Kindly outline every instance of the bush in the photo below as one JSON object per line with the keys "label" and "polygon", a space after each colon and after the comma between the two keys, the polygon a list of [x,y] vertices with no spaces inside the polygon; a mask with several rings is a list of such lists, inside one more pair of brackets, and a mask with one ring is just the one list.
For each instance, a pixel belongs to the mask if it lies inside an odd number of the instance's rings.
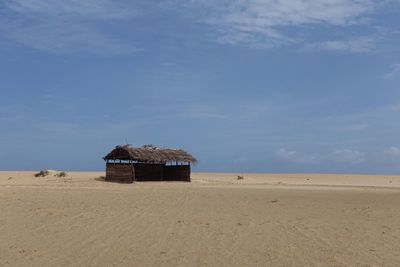
{"label": "bush", "polygon": [[237,180],[243,180],[244,178],[244,176],[237,176]]}

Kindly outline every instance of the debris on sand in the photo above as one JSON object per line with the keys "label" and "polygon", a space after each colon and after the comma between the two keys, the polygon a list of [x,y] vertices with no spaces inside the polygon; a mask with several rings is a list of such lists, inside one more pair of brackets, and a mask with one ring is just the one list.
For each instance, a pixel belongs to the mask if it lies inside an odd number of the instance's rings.
{"label": "debris on sand", "polygon": [[52,175],[52,176],[57,177],[66,177],[67,175],[68,174],[64,171],[48,170],[41,170],[40,172],[35,174],[34,176],[37,177],[44,177]]}
{"label": "debris on sand", "polygon": [[244,176],[237,176],[237,180],[243,180],[244,178]]}
{"label": "debris on sand", "polygon": [[68,174],[64,171],[62,171],[58,173],[54,176],[59,177],[66,177],[67,175]]}
{"label": "debris on sand", "polygon": [[48,170],[41,170],[40,172],[35,174],[34,176],[37,177],[44,177],[50,175],[50,171]]}

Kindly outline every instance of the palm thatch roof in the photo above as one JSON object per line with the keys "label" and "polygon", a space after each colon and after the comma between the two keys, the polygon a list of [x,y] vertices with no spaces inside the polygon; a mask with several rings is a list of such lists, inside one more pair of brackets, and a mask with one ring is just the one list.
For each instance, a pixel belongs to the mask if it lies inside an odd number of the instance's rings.
{"label": "palm thatch roof", "polygon": [[139,162],[152,163],[182,162],[187,162],[195,164],[198,162],[195,158],[187,152],[181,149],[169,149],[161,148],[151,145],[147,145],[140,147],[133,147],[129,145],[125,145],[121,146],[117,146],[108,154],[102,159],[107,160],[130,160]]}

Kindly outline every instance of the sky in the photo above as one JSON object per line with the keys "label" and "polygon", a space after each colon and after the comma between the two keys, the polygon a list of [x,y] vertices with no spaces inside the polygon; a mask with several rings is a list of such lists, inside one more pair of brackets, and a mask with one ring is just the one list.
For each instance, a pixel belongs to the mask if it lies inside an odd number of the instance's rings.
{"label": "sky", "polygon": [[0,0],[0,170],[31,170],[48,169],[71,170],[104,170],[103,157],[116,145],[128,143],[137,146],[152,144],[162,147],[183,148],[198,158],[199,164],[193,168],[197,171],[239,172],[283,172],[400,174],[400,0],[170,0],[158,1],[150,0]]}

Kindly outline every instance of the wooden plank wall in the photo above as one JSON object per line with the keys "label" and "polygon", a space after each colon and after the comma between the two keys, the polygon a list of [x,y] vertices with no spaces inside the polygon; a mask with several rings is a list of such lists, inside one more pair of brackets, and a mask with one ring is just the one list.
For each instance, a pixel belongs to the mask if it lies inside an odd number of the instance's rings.
{"label": "wooden plank wall", "polygon": [[191,180],[190,176],[191,170],[190,165],[167,166],[163,164],[153,164],[135,163],[131,164],[125,163],[108,163],[106,166],[106,181],[111,181],[125,183],[132,183],[135,181],[185,181],[190,182]]}
{"label": "wooden plank wall", "polygon": [[134,179],[134,171],[131,164],[118,164],[108,163],[106,166],[106,176],[105,180],[107,181],[111,181],[125,183],[133,183]]}
{"label": "wooden plank wall", "polygon": [[164,171],[164,180],[167,181],[185,181],[190,182],[191,180],[190,176],[191,170],[191,169],[190,165],[179,165],[175,166],[165,166]]}
{"label": "wooden plank wall", "polygon": [[164,168],[165,164],[150,164],[138,163],[134,163],[135,175],[136,181],[161,181],[163,180]]}

